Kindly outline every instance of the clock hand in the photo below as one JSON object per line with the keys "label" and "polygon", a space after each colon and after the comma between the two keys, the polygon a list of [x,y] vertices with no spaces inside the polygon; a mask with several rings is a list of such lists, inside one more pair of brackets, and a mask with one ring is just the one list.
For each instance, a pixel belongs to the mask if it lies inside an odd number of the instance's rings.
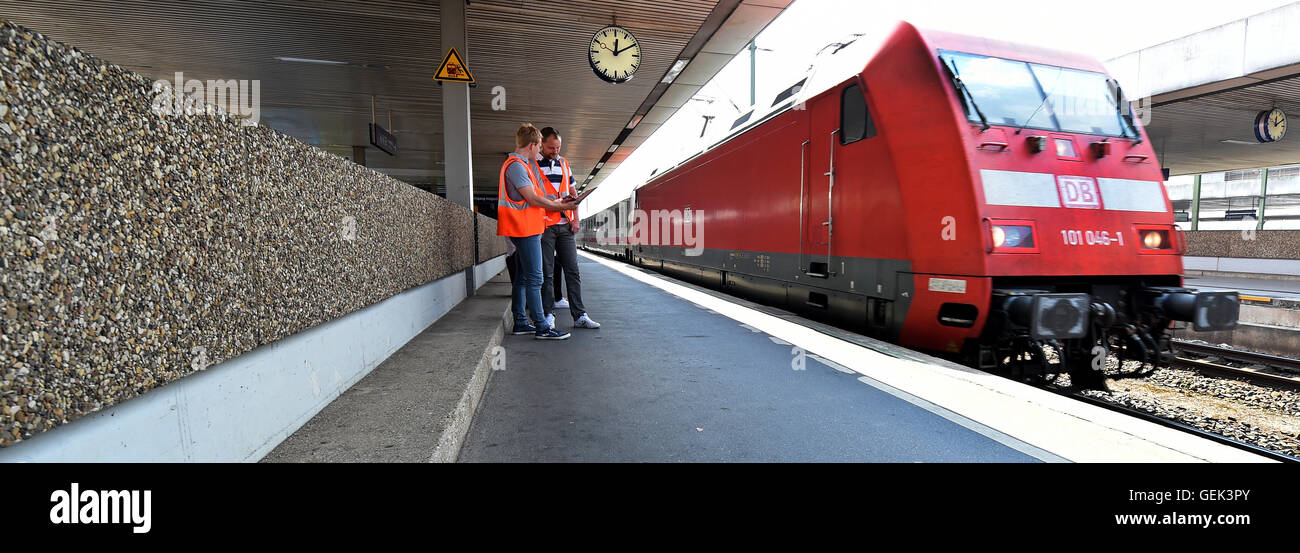
{"label": "clock hand", "polygon": [[596,44],[600,45],[603,48],[612,52],[614,51],[608,46],[604,43],[600,41],[596,41]]}
{"label": "clock hand", "polygon": [[620,51],[618,48],[618,40],[616,37],[615,41],[613,53],[616,57],[618,55]]}
{"label": "clock hand", "polygon": [[[637,45],[634,43],[630,45],[621,49],[615,49],[614,51],[614,55],[618,56],[617,55],[622,52],[635,47]],[[617,45],[617,40],[616,42],[616,47]]]}

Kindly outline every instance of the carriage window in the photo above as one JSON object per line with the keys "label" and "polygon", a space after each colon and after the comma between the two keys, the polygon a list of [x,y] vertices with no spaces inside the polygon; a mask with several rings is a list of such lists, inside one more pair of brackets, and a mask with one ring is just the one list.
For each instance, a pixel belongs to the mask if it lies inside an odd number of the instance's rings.
{"label": "carriage window", "polygon": [[803,86],[806,83],[807,79],[806,77],[783,91],[776,96],[770,107],[775,107],[788,100],[796,94],[800,92]]}
{"label": "carriage window", "polygon": [[749,121],[755,111],[751,110],[735,120],[735,121],[731,127],[731,131],[743,125]]}
{"label": "carriage window", "polygon": [[841,144],[849,144],[876,135],[876,129],[869,113],[865,98],[858,85],[854,84],[844,89],[842,95],[840,137]]}

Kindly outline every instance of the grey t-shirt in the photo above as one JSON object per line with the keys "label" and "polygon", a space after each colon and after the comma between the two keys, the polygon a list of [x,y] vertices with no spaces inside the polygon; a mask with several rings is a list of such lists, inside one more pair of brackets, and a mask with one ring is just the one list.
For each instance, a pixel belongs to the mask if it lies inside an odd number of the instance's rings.
{"label": "grey t-shirt", "polygon": [[[506,190],[510,200],[516,202],[523,201],[522,195],[518,192],[518,188],[529,187],[533,186],[533,182],[528,175],[528,171],[532,164],[522,157],[515,153],[509,154],[526,162],[524,164],[512,163],[507,167],[506,174],[507,185]],[[534,191],[540,195],[543,191]]]}

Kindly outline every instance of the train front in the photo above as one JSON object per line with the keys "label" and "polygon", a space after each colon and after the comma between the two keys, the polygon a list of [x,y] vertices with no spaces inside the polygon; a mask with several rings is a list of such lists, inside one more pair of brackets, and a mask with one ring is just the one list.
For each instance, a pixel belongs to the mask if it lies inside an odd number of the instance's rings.
{"label": "train front", "polygon": [[[1183,320],[1199,331],[1232,329],[1239,318],[1237,293],[1196,291],[1182,286],[1182,256],[1186,241],[1174,221],[1155,153],[1118,83],[1094,61],[1073,56],[1061,58],[1024,50],[978,53],[940,48],[937,56],[966,128],[965,142],[980,218],[980,235],[992,291],[986,324],[979,339],[968,342],[966,351],[984,367],[996,367],[1023,377],[1069,372],[1079,385],[1100,385],[1100,371],[1110,354],[1141,362],[1139,371],[1149,370],[1167,360],[1170,323]],[[1042,350],[1046,344],[1059,360]]]}

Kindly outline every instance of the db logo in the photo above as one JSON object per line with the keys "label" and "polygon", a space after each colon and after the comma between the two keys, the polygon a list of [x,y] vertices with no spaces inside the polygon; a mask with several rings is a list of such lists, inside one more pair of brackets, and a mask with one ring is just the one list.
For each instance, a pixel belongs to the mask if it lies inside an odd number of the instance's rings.
{"label": "db logo", "polygon": [[1100,209],[1100,196],[1095,182],[1091,177],[1071,176],[1057,176],[1058,189],[1064,207],[1073,208]]}

